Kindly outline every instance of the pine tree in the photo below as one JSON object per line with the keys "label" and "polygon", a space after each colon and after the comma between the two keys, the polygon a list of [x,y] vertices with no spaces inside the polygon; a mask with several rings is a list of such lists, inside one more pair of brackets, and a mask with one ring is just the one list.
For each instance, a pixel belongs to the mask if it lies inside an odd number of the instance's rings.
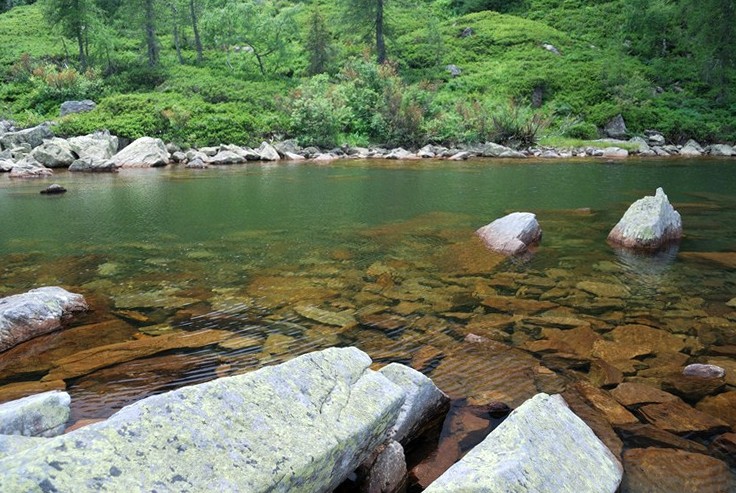
{"label": "pine tree", "polygon": [[309,66],[308,70],[310,75],[315,75],[326,71],[330,57],[330,33],[326,25],[325,20],[318,8],[314,8],[309,20],[309,29],[305,43],[305,47],[309,54]]}

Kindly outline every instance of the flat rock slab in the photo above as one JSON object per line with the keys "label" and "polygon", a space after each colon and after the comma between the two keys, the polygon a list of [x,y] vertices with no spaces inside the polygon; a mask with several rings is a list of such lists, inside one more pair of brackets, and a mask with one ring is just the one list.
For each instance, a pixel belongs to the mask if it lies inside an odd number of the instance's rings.
{"label": "flat rock slab", "polygon": [[29,491],[41,488],[46,491],[231,491],[258,492],[331,491],[364,461],[385,440],[400,411],[405,396],[401,389],[380,374],[369,370],[371,359],[356,348],[333,349],[299,357],[281,365],[264,368],[248,374],[225,378],[147,398],[123,409],[104,422],[96,423],[55,438],[0,461],[0,491]]}
{"label": "flat rock slab", "polygon": [[440,493],[465,491],[482,492],[558,492],[562,491],[615,492],[621,481],[624,468],[587,425],[570,410],[561,396],[557,395],[538,394],[510,414],[508,418],[483,441],[427,488],[425,493]]}
{"label": "flat rock slab", "polygon": [[70,416],[70,396],[66,392],[52,391],[23,398],[0,405],[0,435],[20,435],[30,437],[52,437],[62,433]]}
{"label": "flat rock slab", "polygon": [[621,489],[623,493],[637,493],[641,492],[656,493],[723,493],[733,491],[734,484],[727,466],[724,462],[706,455],[667,448],[647,448],[627,450],[624,455],[624,462],[626,475]]}
{"label": "flat rock slab", "polygon": [[610,392],[611,394],[618,402],[627,407],[637,407],[643,405],[679,401],[678,397],[649,385],[630,382],[623,382]]}
{"label": "flat rock slab", "polygon": [[70,317],[73,313],[87,310],[88,306],[83,296],[69,292],[59,287],[44,287],[20,294],[0,299],[0,353],[16,345],[33,338],[60,329],[63,321]]}
{"label": "flat rock slab", "polygon": [[706,413],[697,410],[683,402],[678,401],[647,405],[640,408],[639,412],[645,420],[660,429],[679,435],[693,435],[708,436],[730,431],[730,427],[727,423]]}

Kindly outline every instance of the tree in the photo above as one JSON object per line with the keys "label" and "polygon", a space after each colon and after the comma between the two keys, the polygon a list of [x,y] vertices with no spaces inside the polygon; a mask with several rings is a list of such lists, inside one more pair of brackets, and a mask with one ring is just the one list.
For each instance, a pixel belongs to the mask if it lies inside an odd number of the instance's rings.
{"label": "tree", "polygon": [[145,35],[147,50],[148,63],[150,67],[156,67],[159,63],[160,51],[156,31],[156,15],[155,11],[154,0],[144,0],[144,11],[145,15],[144,26]]}
{"label": "tree", "polygon": [[285,55],[291,36],[296,30],[293,19],[294,8],[290,7],[278,8],[275,2],[271,0],[227,0],[220,8],[210,7],[203,19],[203,24],[207,32],[208,37],[217,45],[228,51],[228,64],[230,64],[229,56],[231,49],[236,49],[241,52],[252,53],[256,60],[260,73],[265,76],[267,71],[265,59],[274,55],[279,58]]}
{"label": "tree", "polygon": [[306,38],[305,47],[309,54],[309,66],[308,71],[310,75],[314,75],[322,73],[326,71],[329,62],[331,49],[330,42],[330,33],[326,25],[325,20],[318,8],[315,8],[312,12],[309,19],[309,30]]}
{"label": "tree", "polygon": [[99,20],[100,14],[94,0],[45,0],[43,7],[44,15],[48,23],[53,27],[58,28],[63,36],[76,40],[78,47],[80,70],[85,71],[88,65],[89,55],[89,44],[92,27]]}
{"label": "tree", "polygon": [[370,37],[374,39],[377,63],[382,64],[387,60],[387,56],[384,36],[385,31],[384,8],[387,0],[343,0],[343,9],[345,21],[349,28],[358,32],[365,31],[366,27],[370,28]]}
{"label": "tree", "polygon": [[197,54],[197,63],[201,63],[203,60],[203,48],[200,35],[198,23],[198,6],[196,0],[189,0],[189,12],[195,41],[195,45]]}
{"label": "tree", "polygon": [[693,50],[700,59],[703,66],[706,80],[719,90],[722,96],[726,97],[730,84],[729,73],[736,68],[736,55],[733,50],[736,45],[736,0],[686,0],[684,14],[691,39],[696,43]]}

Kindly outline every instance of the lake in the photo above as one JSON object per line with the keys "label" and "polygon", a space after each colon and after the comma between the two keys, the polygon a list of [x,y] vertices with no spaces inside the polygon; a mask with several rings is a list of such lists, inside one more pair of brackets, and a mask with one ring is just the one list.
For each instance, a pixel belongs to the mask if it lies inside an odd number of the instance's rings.
{"label": "lake", "polygon": [[[377,366],[399,360],[425,373],[457,401],[472,406],[500,400],[513,408],[538,391],[561,392],[578,380],[609,388],[623,380],[661,386],[686,363],[711,361],[736,372],[736,307],[736,240],[736,167],[731,160],[629,160],[608,164],[598,161],[494,161],[440,162],[340,161],[330,164],[253,164],[204,170],[165,169],[127,170],[113,176],[57,172],[51,181],[18,181],[0,175],[0,297],[56,284],[85,295],[93,311],[74,320],[68,330],[36,339],[0,355],[0,401],[49,388],[65,387],[72,396],[74,421],[106,417],[124,405],[154,393],[255,369],[324,347],[354,345],[369,353]],[[679,247],[656,255],[635,255],[610,248],[605,238],[629,205],[661,186],[682,216],[685,236]],[[474,230],[513,210],[535,212],[545,235],[539,248],[525,259],[506,259],[487,251],[474,236]],[[69,189],[63,196],[40,196],[38,191],[53,181]]]}

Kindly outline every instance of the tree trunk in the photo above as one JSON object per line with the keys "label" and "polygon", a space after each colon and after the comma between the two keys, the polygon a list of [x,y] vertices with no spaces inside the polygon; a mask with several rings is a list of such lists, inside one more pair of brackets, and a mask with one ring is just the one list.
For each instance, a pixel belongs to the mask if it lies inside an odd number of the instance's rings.
{"label": "tree trunk", "polygon": [[385,46],[383,29],[384,27],[383,16],[384,4],[384,0],[377,0],[376,17],[376,39],[377,61],[379,64],[383,64],[386,60],[386,50]]}
{"label": "tree trunk", "polygon": [[195,0],[190,0],[189,5],[190,9],[190,13],[194,35],[197,54],[197,62],[200,63],[203,61],[203,49],[199,32],[198,27],[198,22],[196,12],[195,4]]}
{"label": "tree trunk", "polygon": [[87,68],[87,60],[84,39],[84,35],[81,29],[77,31],[77,37],[79,53],[80,72],[85,72]]}
{"label": "tree trunk", "polygon": [[146,16],[145,27],[146,41],[147,47],[148,63],[150,67],[154,67],[158,65],[159,61],[159,49],[156,36],[154,10],[153,0],[145,0],[145,12]]}
{"label": "tree trunk", "polygon": [[176,3],[172,2],[170,5],[172,12],[173,31],[173,35],[177,57],[179,63],[183,65],[184,61],[181,50],[181,44],[179,32],[178,15],[178,9]]}

